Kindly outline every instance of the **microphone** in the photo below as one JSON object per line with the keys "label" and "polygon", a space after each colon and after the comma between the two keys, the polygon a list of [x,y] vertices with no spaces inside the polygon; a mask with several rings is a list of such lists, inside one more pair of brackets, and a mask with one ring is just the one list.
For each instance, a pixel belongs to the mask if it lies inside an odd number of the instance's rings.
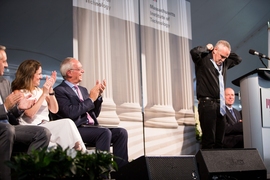
{"label": "microphone", "polygon": [[263,54],[256,51],[252,49],[250,49],[249,52],[250,54],[259,56],[260,58],[264,58],[270,60],[270,58]]}

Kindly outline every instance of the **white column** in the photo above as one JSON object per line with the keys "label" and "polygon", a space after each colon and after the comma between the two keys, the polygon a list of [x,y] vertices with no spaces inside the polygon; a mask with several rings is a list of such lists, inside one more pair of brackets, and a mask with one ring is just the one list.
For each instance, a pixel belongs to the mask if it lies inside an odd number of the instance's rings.
{"label": "white column", "polygon": [[[146,74],[147,96],[147,104],[145,108],[145,126],[150,127],[175,128],[179,128],[175,118],[175,112],[172,105],[172,95],[171,72],[170,51],[169,36],[168,32],[160,31],[155,31],[154,36],[155,40],[152,39],[150,42],[155,41],[156,44],[151,44],[153,54],[148,52],[148,58],[147,55],[145,60],[146,64]],[[147,36],[147,34],[144,35]]]}
{"label": "white column", "polygon": [[180,69],[178,73],[174,75],[179,76],[180,81],[179,79],[180,84],[177,84],[180,86],[176,89],[179,89],[179,94],[181,91],[181,98],[182,99],[177,102],[180,108],[181,109],[176,112],[176,118],[179,125],[184,125],[182,124],[189,125],[195,125],[195,117],[193,109],[194,103],[193,84],[191,72],[191,62],[189,52],[189,43],[188,39],[183,39],[182,44],[182,50],[179,54],[181,71]]}
{"label": "white column", "polygon": [[81,62],[85,71],[82,82],[80,84],[85,87],[89,90],[95,86],[96,80],[102,81],[104,78],[107,82],[107,86],[103,94],[103,100],[102,109],[100,114],[98,120],[100,124],[111,125],[118,125],[120,121],[116,113],[116,105],[113,100],[112,75],[111,63],[112,64],[111,54],[110,27],[110,18],[108,15],[95,13],[90,11],[83,11],[83,13],[75,14],[75,18],[79,19],[82,18],[86,20],[77,22],[77,29],[76,33],[78,41],[78,58]]}
{"label": "white column", "polygon": [[[131,22],[127,22],[124,26],[119,28],[123,29],[122,35],[124,35],[123,39],[121,39],[124,44],[125,50],[121,56],[120,63],[116,65],[118,69],[122,71],[114,73],[118,82],[116,87],[117,91],[115,92],[117,99],[117,107],[116,111],[121,121],[142,121],[142,109],[140,105],[140,99],[141,95],[140,92],[140,88],[141,84],[139,79],[140,75],[139,76],[140,71],[138,53],[137,46],[136,46],[139,40],[136,37],[135,27],[135,23]],[[129,7],[130,11],[127,12],[127,15],[134,15],[133,7]]]}
{"label": "white column", "polygon": [[118,125],[120,121],[116,113],[116,106],[113,100],[112,75],[111,63],[112,63],[111,55],[110,28],[110,20],[109,22],[110,17],[106,15],[101,15],[100,24],[100,28],[97,29],[101,32],[100,33],[96,38],[97,38],[98,54],[98,58],[94,59],[96,66],[96,67],[100,71],[95,71],[97,78],[101,81],[104,77],[107,81],[107,87],[103,95],[103,99],[102,110],[98,118],[98,120],[100,124],[112,125]]}

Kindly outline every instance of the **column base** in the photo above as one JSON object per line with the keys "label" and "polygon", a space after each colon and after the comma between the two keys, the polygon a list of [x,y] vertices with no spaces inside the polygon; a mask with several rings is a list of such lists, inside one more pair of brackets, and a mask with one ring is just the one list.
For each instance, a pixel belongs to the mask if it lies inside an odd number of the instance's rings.
{"label": "column base", "polygon": [[176,113],[176,117],[178,125],[194,125],[196,124],[195,119],[195,114],[192,109],[182,109]]}
{"label": "column base", "polygon": [[137,103],[124,103],[119,106],[118,105],[116,111],[121,121],[129,121],[138,122],[142,122],[143,117],[142,116],[142,111],[140,105]]}
{"label": "column base", "polygon": [[114,102],[110,99],[106,98],[108,99],[103,99],[102,109],[98,118],[98,121],[100,125],[113,126],[118,126],[120,122],[120,120],[117,114],[116,113],[116,106]]}
{"label": "column base", "polygon": [[145,113],[145,123],[144,123],[146,127],[165,128],[178,128],[178,126],[177,122],[175,118],[175,113],[174,109],[170,106],[165,106],[155,105],[150,108],[146,108]]}

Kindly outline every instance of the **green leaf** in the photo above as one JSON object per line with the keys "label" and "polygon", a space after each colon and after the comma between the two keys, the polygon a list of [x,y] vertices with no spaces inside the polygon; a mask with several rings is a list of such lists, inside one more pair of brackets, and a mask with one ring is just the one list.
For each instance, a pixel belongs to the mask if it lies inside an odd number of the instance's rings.
{"label": "green leaf", "polygon": [[62,149],[61,146],[57,146],[57,147],[53,149],[49,149],[33,150],[30,154],[22,153],[15,156],[9,161],[4,163],[13,170],[14,174],[19,179],[65,179],[70,178],[91,179],[95,180],[97,179],[101,179],[105,177],[110,177],[110,172],[117,170],[117,165],[114,159],[118,158],[109,152],[99,151],[90,154],[77,151],[70,149]]}

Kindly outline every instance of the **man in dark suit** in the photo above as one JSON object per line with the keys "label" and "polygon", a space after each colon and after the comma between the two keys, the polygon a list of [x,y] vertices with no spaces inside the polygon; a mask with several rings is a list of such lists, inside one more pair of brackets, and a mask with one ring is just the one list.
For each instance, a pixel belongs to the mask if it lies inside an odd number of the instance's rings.
{"label": "man in dark suit", "polygon": [[51,134],[47,128],[36,126],[16,125],[14,126],[9,123],[16,124],[16,118],[22,114],[24,110],[30,108],[34,104],[34,100],[30,100],[29,97],[24,97],[24,95],[19,93],[11,93],[10,82],[3,77],[4,69],[8,67],[7,56],[5,50],[5,46],[0,46],[0,179],[5,180],[11,179],[10,172],[10,168],[4,164],[5,161],[9,161],[12,153],[14,143],[20,143],[24,144],[29,145],[28,149],[28,153],[32,150],[47,147],[49,143]]}
{"label": "man in dark suit", "polygon": [[61,63],[60,70],[62,77],[63,75],[64,80],[61,84],[54,88],[56,98],[58,102],[59,106],[59,110],[57,114],[52,114],[53,119],[65,118],[69,118],[73,120],[77,126],[80,133],[84,142],[90,144],[94,145],[99,150],[106,151],[110,151],[110,146],[112,143],[113,149],[113,154],[118,158],[114,159],[120,168],[128,162],[128,155],[127,144],[128,138],[127,131],[123,128],[106,128],[98,126],[99,125],[97,119],[100,113],[103,100],[101,95],[107,85],[105,79],[101,84],[97,81],[95,86],[90,90],[90,94],[85,87],[79,86],[78,87],[78,83],[82,81],[82,75],[84,71],[80,62],[76,59],[71,57],[66,59]]}
{"label": "man in dark suit", "polygon": [[243,142],[243,135],[242,118],[241,114],[237,109],[233,108],[233,106],[235,99],[235,94],[234,90],[230,88],[226,88],[225,91],[226,114],[226,120],[225,135],[223,143],[224,144],[224,148],[242,148],[244,147]]}

